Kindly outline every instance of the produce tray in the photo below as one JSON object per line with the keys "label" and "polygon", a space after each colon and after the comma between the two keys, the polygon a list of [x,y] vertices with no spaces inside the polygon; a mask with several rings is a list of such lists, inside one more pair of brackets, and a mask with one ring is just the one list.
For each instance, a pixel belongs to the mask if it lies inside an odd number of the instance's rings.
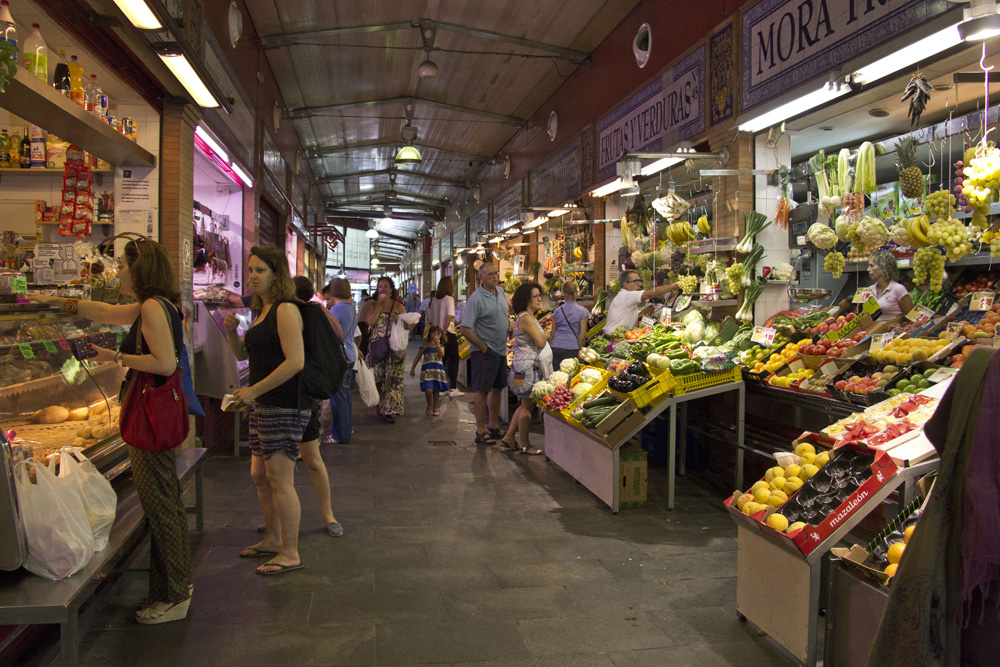
{"label": "produce tray", "polygon": [[598,324],[588,329],[586,334],[586,338],[589,339],[599,334],[602,330],[606,323],[606,318],[601,320]]}
{"label": "produce tray", "polygon": [[593,385],[592,389],[581,396],[575,399],[565,408],[559,412],[567,419],[575,409],[582,403],[597,396],[597,394],[607,389],[608,377],[611,375],[605,371],[602,371],[602,380]]}
{"label": "produce tray", "polygon": [[635,403],[636,407],[641,408],[645,407],[658,398],[663,395],[669,393],[674,386],[674,379],[669,371],[665,370],[660,373],[653,376],[652,379],[631,392],[625,393],[618,392],[612,389],[608,389],[612,394],[620,398],[625,398],[630,399]]}
{"label": "produce tray", "polygon": [[672,393],[679,396],[689,392],[707,388],[713,386],[730,382],[737,382],[741,380],[741,371],[739,366],[724,371],[708,372],[704,372],[693,374],[673,377],[676,383]]}

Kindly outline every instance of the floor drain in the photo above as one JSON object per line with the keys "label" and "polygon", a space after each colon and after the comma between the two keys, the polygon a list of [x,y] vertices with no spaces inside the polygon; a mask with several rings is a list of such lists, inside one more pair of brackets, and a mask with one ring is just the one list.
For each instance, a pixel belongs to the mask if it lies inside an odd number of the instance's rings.
{"label": "floor drain", "polygon": [[435,441],[429,441],[430,446],[456,446],[456,441],[446,440],[437,440]]}

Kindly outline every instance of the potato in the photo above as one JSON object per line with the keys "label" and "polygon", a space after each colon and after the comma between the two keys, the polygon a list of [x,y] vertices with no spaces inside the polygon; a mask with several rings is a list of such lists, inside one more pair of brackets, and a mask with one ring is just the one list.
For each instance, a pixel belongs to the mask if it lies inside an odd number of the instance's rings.
{"label": "potato", "polygon": [[76,409],[69,411],[69,420],[74,421],[79,421],[86,420],[89,415],[89,408],[85,407]]}
{"label": "potato", "polygon": [[92,436],[98,440],[102,440],[109,436],[109,429],[107,425],[103,425],[93,429]]}
{"label": "potato", "polygon": [[79,430],[76,436],[84,438],[92,438],[93,429],[94,427],[88,424]]}
{"label": "potato", "polygon": [[42,424],[56,424],[64,422],[69,418],[69,410],[61,406],[50,406],[33,414],[33,421]]}
{"label": "potato", "polygon": [[83,447],[88,445],[89,441],[86,439],[81,437],[77,437],[74,441],[74,447]]}

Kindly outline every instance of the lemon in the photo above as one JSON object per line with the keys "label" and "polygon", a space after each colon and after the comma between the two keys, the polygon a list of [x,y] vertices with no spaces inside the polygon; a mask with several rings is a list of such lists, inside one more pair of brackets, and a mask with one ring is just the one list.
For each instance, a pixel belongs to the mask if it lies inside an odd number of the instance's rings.
{"label": "lemon", "polygon": [[796,492],[802,486],[803,482],[799,477],[792,477],[787,479],[785,484],[783,488],[784,493],[790,496]]}
{"label": "lemon", "polygon": [[888,575],[891,579],[896,573],[898,565],[897,563],[891,563],[884,569],[884,573]]}
{"label": "lemon", "polygon": [[772,513],[766,520],[766,524],[778,531],[783,533],[789,528],[789,522],[787,518],[778,513]]}
{"label": "lemon", "polygon": [[770,495],[766,502],[766,504],[776,508],[780,507],[785,502],[788,500],[788,495],[783,491],[773,491]]}
{"label": "lemon", "polygon": [[756,482],[751,488],[750,493],[755,493],[761,488],[765,489],[769,489],[769,480],[765,481],[764,480],[760,480]]}
{"label": "lemon", "polygon": [[911,525],[906,528],[904,532],[904,543],[908,543],[911,537],[913,532],[915,529],[915,525]]}
{"label": "lemon", "polygon": [[800,521],[798,522],[792,523],[786,531],[785,530],[786,534],[791,534],[806,527],[806,523]]}
{"label": "lemon", "polygon": [[815,475],[819,470],[819,466],[812,464],[806,464],[801,467],[799,477],[803,482],[807,481]]}
{"label": "lemon", "polygon": [[830,454],[828,452],[824,452],[818,455],[814,461],[814,465],[818,468],[822,468],[824,466],[829,462],[830,458]]}
{"label": "lemon", "polygon": [[753,496],[753,500],[758,503],[765,504],[768,500],[772,492],[769,486],[766,488],[761,488],[754,492]]}
{"label": "lemon", "polygon": [[894,564],[899,562],[905,550],[905,542],[896,542],[890,546],[887,552],[887,558],[890,564]]}
{"label": "lemon", "polygon": [[786,478],[782,476],[776,476],[771,480],[770,484],[771,490],[782,490],[786,482]]}
{"label": "lemon", "polygon": [[812,444],[806,443],[801,443],[795,448],[794,453],[801,457],[808,453],[815,454],[815,448]]}

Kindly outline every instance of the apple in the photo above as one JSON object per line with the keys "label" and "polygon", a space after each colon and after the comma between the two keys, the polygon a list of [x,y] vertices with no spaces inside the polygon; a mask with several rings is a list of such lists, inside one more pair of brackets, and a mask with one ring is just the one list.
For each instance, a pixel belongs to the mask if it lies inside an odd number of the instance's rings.
{"label": "apple", "polygon": [[830,329],[828,324],[824,323],[818,327],[818,333],[823,334],[827,333]]}
{"label": "apple", "polygon": [[844,380],[840,380],[835,383],[835,389],[842,391],[846,389],[848,385],[848,382]]}
{"label": "apple", "polygon": [[851,321],[857,317],[856,313],[850,312],[846,317],[846,321]]}

